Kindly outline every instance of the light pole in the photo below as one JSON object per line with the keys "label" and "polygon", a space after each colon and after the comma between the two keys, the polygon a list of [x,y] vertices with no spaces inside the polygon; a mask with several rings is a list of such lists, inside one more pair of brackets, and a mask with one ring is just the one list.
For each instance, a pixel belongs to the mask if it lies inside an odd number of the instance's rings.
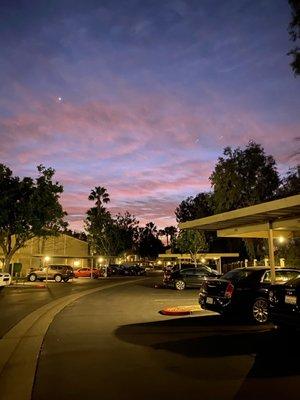
{"label": "light pole", "polygon": [[[50,261],[50,257],[49,256],[45,256],[44,259],[43,266],[45,266],[45,262],[46,263]],[[48,282],[48,265],[46,265],[46,285]]]}

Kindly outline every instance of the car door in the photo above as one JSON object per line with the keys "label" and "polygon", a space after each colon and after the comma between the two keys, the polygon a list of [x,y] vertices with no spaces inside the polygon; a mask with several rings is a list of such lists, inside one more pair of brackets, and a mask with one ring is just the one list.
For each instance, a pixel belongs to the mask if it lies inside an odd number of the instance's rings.
{"label": "car door", "polygon": [[186,284],[186,286],[193,287],[195,286],[196,278],[197,280],[195,273],[195,269],[189,269],[182,271],[180,274],[185,282]]}
{"label": "car door", "polygon": [[88,268],[82,268],[81,271],[81,277],[89,277],[90,275],[90,269]]}
{"label": "car door", "polygon": [[193,285],[196,287],[200,287],[203,283],[203,281],[206,277],[209,278],[215,278],[219,275],[217,273],[213,271],[208,268],[204,267],[197,267],[194,271]]}

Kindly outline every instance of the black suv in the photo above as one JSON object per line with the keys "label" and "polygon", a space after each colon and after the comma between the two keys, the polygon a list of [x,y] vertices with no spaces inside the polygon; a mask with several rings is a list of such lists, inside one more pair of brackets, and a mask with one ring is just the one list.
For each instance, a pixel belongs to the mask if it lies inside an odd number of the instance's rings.
{"label": "black suv", "polygon": [[191,267],[187,269],[183,269],[172,271],[166,270],[164,274],[163,281],[163,285],[166,287],[172,287],[178,290],[183,290],[188,287],[200,287],[204,279],[211,278],[215,278],[219,276],[218,272],[206,266],[200,266],[198,267]]}

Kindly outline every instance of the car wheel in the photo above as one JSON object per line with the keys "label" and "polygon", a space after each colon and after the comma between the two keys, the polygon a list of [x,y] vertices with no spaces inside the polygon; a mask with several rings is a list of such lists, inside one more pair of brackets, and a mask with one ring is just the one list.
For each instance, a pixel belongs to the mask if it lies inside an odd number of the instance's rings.
{"label": "car wheel", "polygon": [[268,320],[269,314],[268,303],[266,299],[262,298],[257,298],[254,302],[252,306],[252,319],[257,323],[262,324],[267,322]]}
{"label": "car wheel", "polygon": [[28,280],[31,282],[35,282],[37,280],[37,276],[34,274],[30,274]]}
{"label": "car wheel", "polygon": [[177,290],[184,290],[186,287],[186,285],[184,281],[180,280],[178,280],[177,282],[176,280],[175,287]]}
{"label": "car wheel", "polygon": [[61,282],[62,280],[62,279],[61,275],[55,275],[54,279],[56,283],[57,282]]}

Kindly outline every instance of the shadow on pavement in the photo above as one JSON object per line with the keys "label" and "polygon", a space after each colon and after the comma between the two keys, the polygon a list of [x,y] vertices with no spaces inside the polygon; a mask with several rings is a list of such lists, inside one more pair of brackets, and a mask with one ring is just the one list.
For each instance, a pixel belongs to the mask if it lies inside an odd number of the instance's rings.
{"label": "shadow on pavement", "polygon": [[300,374],[300,365],[299,361],[300,351],[296,335],[278,333],[271,324],[263,326],[246,325],[234,320],[228,321],[219,316],[196,317],[180,318],[161,321],[122,326],[114,332],[119,340],[142,346],[146,346],[156,350],[160,350],[178,354],[190,358],[213,358],[248,355],[253,357],[255,361],[247,377],[264,378],[270,378]]}

